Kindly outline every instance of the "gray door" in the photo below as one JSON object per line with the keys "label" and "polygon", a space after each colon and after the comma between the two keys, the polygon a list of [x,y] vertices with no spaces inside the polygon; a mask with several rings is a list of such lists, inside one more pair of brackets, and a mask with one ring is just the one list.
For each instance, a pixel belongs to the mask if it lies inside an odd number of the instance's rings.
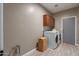
{"label": "gray door", "polygon": [[75,45],[75,17],[71,17],[67,18],[64,18],[63,21],[63,42]]}

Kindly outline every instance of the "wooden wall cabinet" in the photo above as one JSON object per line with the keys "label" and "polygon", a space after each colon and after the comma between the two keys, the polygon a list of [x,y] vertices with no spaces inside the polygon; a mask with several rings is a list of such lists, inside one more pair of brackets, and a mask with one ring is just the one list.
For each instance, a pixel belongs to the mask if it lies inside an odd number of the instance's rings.
{"label": "wooden wall cabinet", "polygon": [[54,27],[55,25],[55,19],[51,16],[47,15],[43,15],[43,26],[45,26]]}

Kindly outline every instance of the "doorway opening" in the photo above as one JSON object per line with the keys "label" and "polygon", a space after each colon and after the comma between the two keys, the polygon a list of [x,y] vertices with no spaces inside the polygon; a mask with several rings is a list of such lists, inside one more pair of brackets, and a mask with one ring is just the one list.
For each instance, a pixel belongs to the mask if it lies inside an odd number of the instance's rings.
{"label": "doorway opening", "polygon": [[66,43],[74,45],[77,45],[77,16],[69,16],[67,17],[62,17],[61,22],[61,33],[62,43]]}

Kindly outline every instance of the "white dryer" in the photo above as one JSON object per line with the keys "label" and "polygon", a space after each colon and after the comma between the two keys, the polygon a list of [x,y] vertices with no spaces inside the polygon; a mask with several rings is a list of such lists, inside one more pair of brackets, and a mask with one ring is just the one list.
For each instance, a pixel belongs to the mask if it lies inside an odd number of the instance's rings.
{"label": "white dryer", "polygon": [[47,37],[48,41],[48,48],[50,48],[54,49],[58,46],[60,37],[59,36],[59,32],[57,31],[44,31],[44,36]]}

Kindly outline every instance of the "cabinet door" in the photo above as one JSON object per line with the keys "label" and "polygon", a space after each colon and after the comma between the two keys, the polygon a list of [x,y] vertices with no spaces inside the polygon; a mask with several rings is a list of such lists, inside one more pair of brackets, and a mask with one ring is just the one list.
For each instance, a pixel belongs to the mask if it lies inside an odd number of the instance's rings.
{"label": "cabinet door", "polygon": [[49,25],[51,28],[52,24],[52,20],[50,16],[49,21]]}
{"label": "cabinet door", "polygon": [[51,19],[51,26],[53,26],[54,28],[55,24],[55,20],[52,16]]}
{"label": "cabinet door", "polygon": [[43,18],[43,26],[49,26],[49,16],[48,15],[44,15]]}
{"label": "cabinet door", "polygon": [[43,26],[47,26],[51,27],[55,25],[55,21],[53,17],[46,15],[44,15],[43,18]]}

